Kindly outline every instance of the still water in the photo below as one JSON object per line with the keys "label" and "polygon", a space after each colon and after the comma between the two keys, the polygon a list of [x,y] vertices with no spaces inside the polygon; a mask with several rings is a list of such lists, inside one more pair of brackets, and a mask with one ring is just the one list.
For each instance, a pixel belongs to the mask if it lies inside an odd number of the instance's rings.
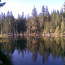
{"label": "still water", "polygon": [[46,38],[40,38],[42,37],[38,38],[32,37],[28,38],[20,37],[16,38],[12,37],[11,39],[11,37],[7,39],[0,39],[0,65],[64,65],[65,63],[65,38],[58,38],[60,37],[56,38],[48,38],[44,37]]}

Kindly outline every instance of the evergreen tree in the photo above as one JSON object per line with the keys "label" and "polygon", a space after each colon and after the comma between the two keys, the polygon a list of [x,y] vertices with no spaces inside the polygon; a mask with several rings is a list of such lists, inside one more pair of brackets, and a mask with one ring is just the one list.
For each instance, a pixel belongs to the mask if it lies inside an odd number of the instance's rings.
{"label": "evergreen tree", "polygon": [[61,25],[60,21],[59,12],[57,9],[57,13],[55,19],[56,26],[60,26]]}
{"label": "evergreen tree", "polygon": [[24,33],[26,30],[26,18],[24,16],[22,19],[22,16],[18,15],[18,26],[17,27],[18,33],[22,33],[20,32]]}
{"label": "evergreen tree", "polygon": [[42,10],[38,17],[39,19],[40,27],[40,31],[43,32],[45,20],[45,10],[44,6],[42,6]]}
{"label": "evergreen tree", "polygon": [[44,31],[45,33],[49,33],[50,30],[48,29],[50,29],[49,22],[45,22]]}
{"label": "evergreen tree", "polygon": [[39,23],[37,13],[35,6],[34,9],[32,11],[32,20],[33,18],[32,25],[32,29],[33,33],[35,33],[36,34],[39,30]]}
{"label": "evergreen tree", "polygon": [[48,21],[49,19],[49,14],[48,7],[46,5],[45,14],[45,21]]}
{"label": "evergreen tree", "polygon": [[55,30],[55,32],[58,36],[60,33],[60,27],[58,25]]}
{"label": "evergreen tree", "polygon": [[65,31],[65,22],[63,21],[62,20],[61,27],[61,33],[63,34]]}
{"label": "evergreen tree", "polygon": [[56,29],[55,21],[56,13],[53,9],[53,14],[52,12],[50,18],[51,16],[50,24],[50,31],[51,33],[55,32],[55,27]]}

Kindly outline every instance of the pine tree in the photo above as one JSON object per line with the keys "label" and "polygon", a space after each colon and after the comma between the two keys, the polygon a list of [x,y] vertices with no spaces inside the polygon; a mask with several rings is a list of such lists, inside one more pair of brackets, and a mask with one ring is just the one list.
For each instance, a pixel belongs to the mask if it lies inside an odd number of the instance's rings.
{"label": "pine tree", "polygon": [[61,25],[60,21],[59,12],[57,9],[56,17],[55,20],[56,26],[60,26]]}
{"label": "pine tree", "polygon": [[38,17],[39,18],[40,28],[41,32],[43,32],[45,20],[45,10],[44,6],[42,6],[42,10]]}
{"label": "pine tree", "polygon": [[39,30],[39,21],[38,20],[36,8],[34,6],[34,9],[32,11],[32,20],[33,18],[32,25],[32,29],[33,33],[35,33],[36,34]]}
{"label": "pine tree", "polygon": [[51,14],[50,18],[51,16],[50,25],[50,32],[53,33],[54,32],[56,27],[55,22],[56,11],[53,10],[53,14],[52,12]]}
{"label": "pine tree", "polygon": [[48,21],[49,19],[49,14],[48,7],[46,5],[45,14],[45,21]]}
{"label": "pine tree", "polygon": [[17,27],[18,33],[22,33],[20,32],[24,33],[26,30],[26,18],[19,15],[18,16],[18,23]]}
{"label": "pine tree", "polygon": [[62,20],[61,27],[61,33],[63,34],[65,31],[65,22],[63,21]]}

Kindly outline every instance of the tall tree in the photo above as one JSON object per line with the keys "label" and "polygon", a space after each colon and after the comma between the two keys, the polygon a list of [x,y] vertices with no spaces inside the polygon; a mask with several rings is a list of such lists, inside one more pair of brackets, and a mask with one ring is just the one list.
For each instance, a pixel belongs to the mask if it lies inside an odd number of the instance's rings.
{"label": "tall tree", "polygon": [[42,6],[42,10],[38,17],[39,17],[40,28],[41,32],[43,32],[45,20],[45,8],[46,7]]}
{"label": "tall tree", "polygon": [[35,6],[34,9],[32,11],[32,20],[33,18],[32,25],[32,29],[33,33],[35,33],[36,34],[39,30],[39,23],[37,13]]}
{"label": "tall tree", "polygon": [[50,24],[50,32],[54,32],[56,27],[55,25],[55,21],[56,11],[53,10],[53,11],[50,16],[51,17]]}
{"label": "tall tree", "polygon": [[63,21],[62,20],[61,27],[61,33],[63,34],[65,31],[65,22]]}
{"label": "tall tree", "polygon": [[56,17],[55,20],[56,26],[60,26],[61,25],[60,21],[59,12],[57,9]]}
{"label": "tall tree", "polygon": [[18,16],[18,28],[17,26],[18,33],[22,33],[20,32],[24,33],[26,30],[26,18],[19,15]]}

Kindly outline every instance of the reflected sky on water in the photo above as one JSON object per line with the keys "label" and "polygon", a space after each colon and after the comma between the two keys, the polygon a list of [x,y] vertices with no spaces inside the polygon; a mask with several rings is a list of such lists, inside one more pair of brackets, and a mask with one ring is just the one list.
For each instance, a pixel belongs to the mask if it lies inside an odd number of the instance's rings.
{"label": "reflected sky on water", "polygon": [[[59,38],[61,37],[56,38],[58,37],[54,38],[49,38],[45,37],[45,38],[40,37],[40,38],[31,37],[27,39],[28,38],[21,37],[23,38],[20,37],[16,38],[12,37],[12,38],[5,39],[1,39],[0,42],[0,52],[1,50],[0,55],[1,59],[0,60],[2,63],[2,65],[5,64],[6,65],[6,62],[10,63],[7,65],[11,65],[9,64],[14,65],[64,65],[65,63],[65,38]],[[3,61],[2,57],[3,59],[3,54],[7,59],[8,60],[7,62],[5,58]]]}

